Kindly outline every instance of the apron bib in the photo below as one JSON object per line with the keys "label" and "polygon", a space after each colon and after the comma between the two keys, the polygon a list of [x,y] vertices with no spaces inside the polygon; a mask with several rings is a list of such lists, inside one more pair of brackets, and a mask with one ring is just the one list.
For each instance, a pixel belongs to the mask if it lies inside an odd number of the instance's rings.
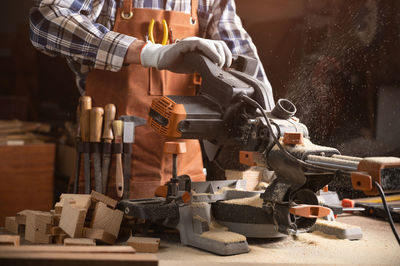
{"label": "apron bib", "polygon": [[[116,120],[121,115],[133,115],[148,119],[148,115],[152,101],[164,95],[195,95],[196,91],[192,81],[192,75],[184,74],[178,74],[167,71],[159,71],[154,68],[145,68],[140,65],[132,64],[124,67],[118,72],[114,72],[94,69],[90,72],[86,81],[86,95],[92,97],[94,106],[104,106],[109,103],[115,104],[117,108]],[[138,198],[153,197],[155,188],[163,184],[171,178],[172,172],[172,156],[168,154],[164,157],[163,150],[165,139],[156,133],[147,123],[146,125],[135,128],[135,142],[132,148],[130,198]],[[132,0],[125,0],[122,7],[117,10],[115,25],[113,30],[120,33],[136,37],[141,40],[145,40],[148,33],[148,26],[151,19],[155,20],[154,30],[155,42],[160,43],[163,31],[162,26],[162,20],[165,19],[172,30],[174,40],[198,35],[199,29],[197,18],[198,0],[192,0],[192,13],[188,14],[182,12],[136,8],[132,8]],[[200,145],[198,140],[180,140],[186,142],[187,152],[178,156],[178,175],[186,174],[190,176],[193,181],[205,181]],[[109,183],[107,191],[109,196],[116,198],[115,177],[115,167],[111,164],[110,169]]]}

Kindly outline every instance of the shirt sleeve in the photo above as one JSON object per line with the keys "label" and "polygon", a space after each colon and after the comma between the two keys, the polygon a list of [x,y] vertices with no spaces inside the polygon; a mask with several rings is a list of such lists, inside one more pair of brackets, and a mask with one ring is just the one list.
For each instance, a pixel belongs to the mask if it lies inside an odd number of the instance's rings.
{"label": "shirt sleeve", "polygon": [[38,0],[30,12],[30,38],[33,45],[38,49],[51,56],[64,56],[80,64],[93,68],[115,71],[118,71],[122,67],[125,55],[130,44],[136,39],[133,37],[111,31],[103,25],[95,22],[99,15],[105,0],[70,0],[60,1]]}
{"label": "shirt sleeve", "polygon": [[271,85],[266,75],[263,67],[257,53],[257,50],[251,38],[244,28],[240,19],[236,12],[236,6],[234,0],[215,0],[211,7],[209,14],[212,14],[207,26],[205,34],[207,38],[225,41],[234,55],[246,55],[257,59],[259,63],[258,64],[257,78],[265,84],[267,96],[267,108],[272,109],[274,106],[273,94]]}

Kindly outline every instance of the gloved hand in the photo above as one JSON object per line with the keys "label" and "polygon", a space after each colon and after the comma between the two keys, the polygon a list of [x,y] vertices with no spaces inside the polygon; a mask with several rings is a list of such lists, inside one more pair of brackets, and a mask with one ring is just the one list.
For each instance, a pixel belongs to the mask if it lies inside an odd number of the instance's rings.
{"label": "gloved hand", "polygon": [[190,37],[173,44],[168,45],[154,44],[149,41],[143,48],[140,55],[142,67],[154,67],[160,70],[169,70],[178,73],[187,73],[191,70],[183,68],[183,57],[185,53],[197,51],[201,52],[220,67],[224,66],[229,67],[232,62],[232,56],[231,52],[224,41],[206,39],[195,37]]}

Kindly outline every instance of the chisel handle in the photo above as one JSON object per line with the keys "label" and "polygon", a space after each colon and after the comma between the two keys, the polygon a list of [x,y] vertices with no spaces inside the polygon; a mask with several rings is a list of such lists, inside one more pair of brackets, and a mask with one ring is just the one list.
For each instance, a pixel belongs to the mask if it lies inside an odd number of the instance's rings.
{"label": "chisel handle", "polygon": [[90,138],[90,110],[92,107],[92,102],[91,97],[87,96],[82,96],[79,101],[80,103],[80,125],[81,137],[83,142],[89,142]]}
{"label": "chisel handle", "polygon": [[[116,189],[117,195],[120,199],[123,195],[124,187],[123,170],[122,165],[122,160],[121,153],[117,153],[116,156]],[[113,128],[114,138],[115,136],[115,143],[122,145],[123,122],[122,120],[121,120],[114,120],[112,124]]]}
{"label": "chisel handle", "polygon": [[122,162],[121,154],[119,153],[120,154],[116,154],[116,188],[117,196],[120,198],[122,198],[124,190],[124,184]]}
{"label": "chisel handle", "polygon": [[116,112],[116,108],[114,104],[107,104],[104,108],[104,123],[103,134],[102,138],[104,139],[104,142],[111,143],[114,137],[112,129],[112,124],[115,118]]}
{"label": "chisel handle", "polygon": [[104,110],[102,107],[95,107],[90,110],[90,142],[100,143],[101,139],[102,127]]}

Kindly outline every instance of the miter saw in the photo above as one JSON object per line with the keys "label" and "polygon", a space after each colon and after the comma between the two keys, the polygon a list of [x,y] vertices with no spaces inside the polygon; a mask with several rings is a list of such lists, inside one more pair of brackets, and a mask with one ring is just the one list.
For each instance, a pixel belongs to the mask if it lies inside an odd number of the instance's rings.
{"label": "miter saw", "polygon": [[159,134],[171,139],[202,139],[209,161],[217,160],[221,149],[241,150],[239,156],[231,156],[245,165],[263,167],[273,171],[276,177],[264,191],[246,191],[244,180],[227,180],[200,182],[192,182],[188,175],[176,176],[176,154],[185,152],[178,142],[167,143],[170,153],[175,154],[173,158],[173,175],[170,182],[156,191],[157,197],[149,199],[125,200],[120,202],[119,207],[127,216],[178,229],[182,243],[222,255],[230,255],[249,252],[246,237],[274,238],[305,232],[314,225],[317,218],[328,215],[330,210],[318,204],[316,193],[338,175],[350,177],[355,189],[363,190],[367,194],[377,194],[375,184],[381,184],[385,190],[400,190],[400,158],[358,158],[341,155],[337,149],[313,144],[308,138],[308,128],[295,117],[296,108],[289,100],[281,99],[271,111],[266,111],[268,104],[266,91],[263,83],[253,77],[257,70],[257,61],[242,55],[235,60],[235,68],[221,69],[204,56],[196,53],[188,53],[184,59],[186,66],[200,75],[203,79],[197,96],[165,96],[152,102],[149,123]]}

